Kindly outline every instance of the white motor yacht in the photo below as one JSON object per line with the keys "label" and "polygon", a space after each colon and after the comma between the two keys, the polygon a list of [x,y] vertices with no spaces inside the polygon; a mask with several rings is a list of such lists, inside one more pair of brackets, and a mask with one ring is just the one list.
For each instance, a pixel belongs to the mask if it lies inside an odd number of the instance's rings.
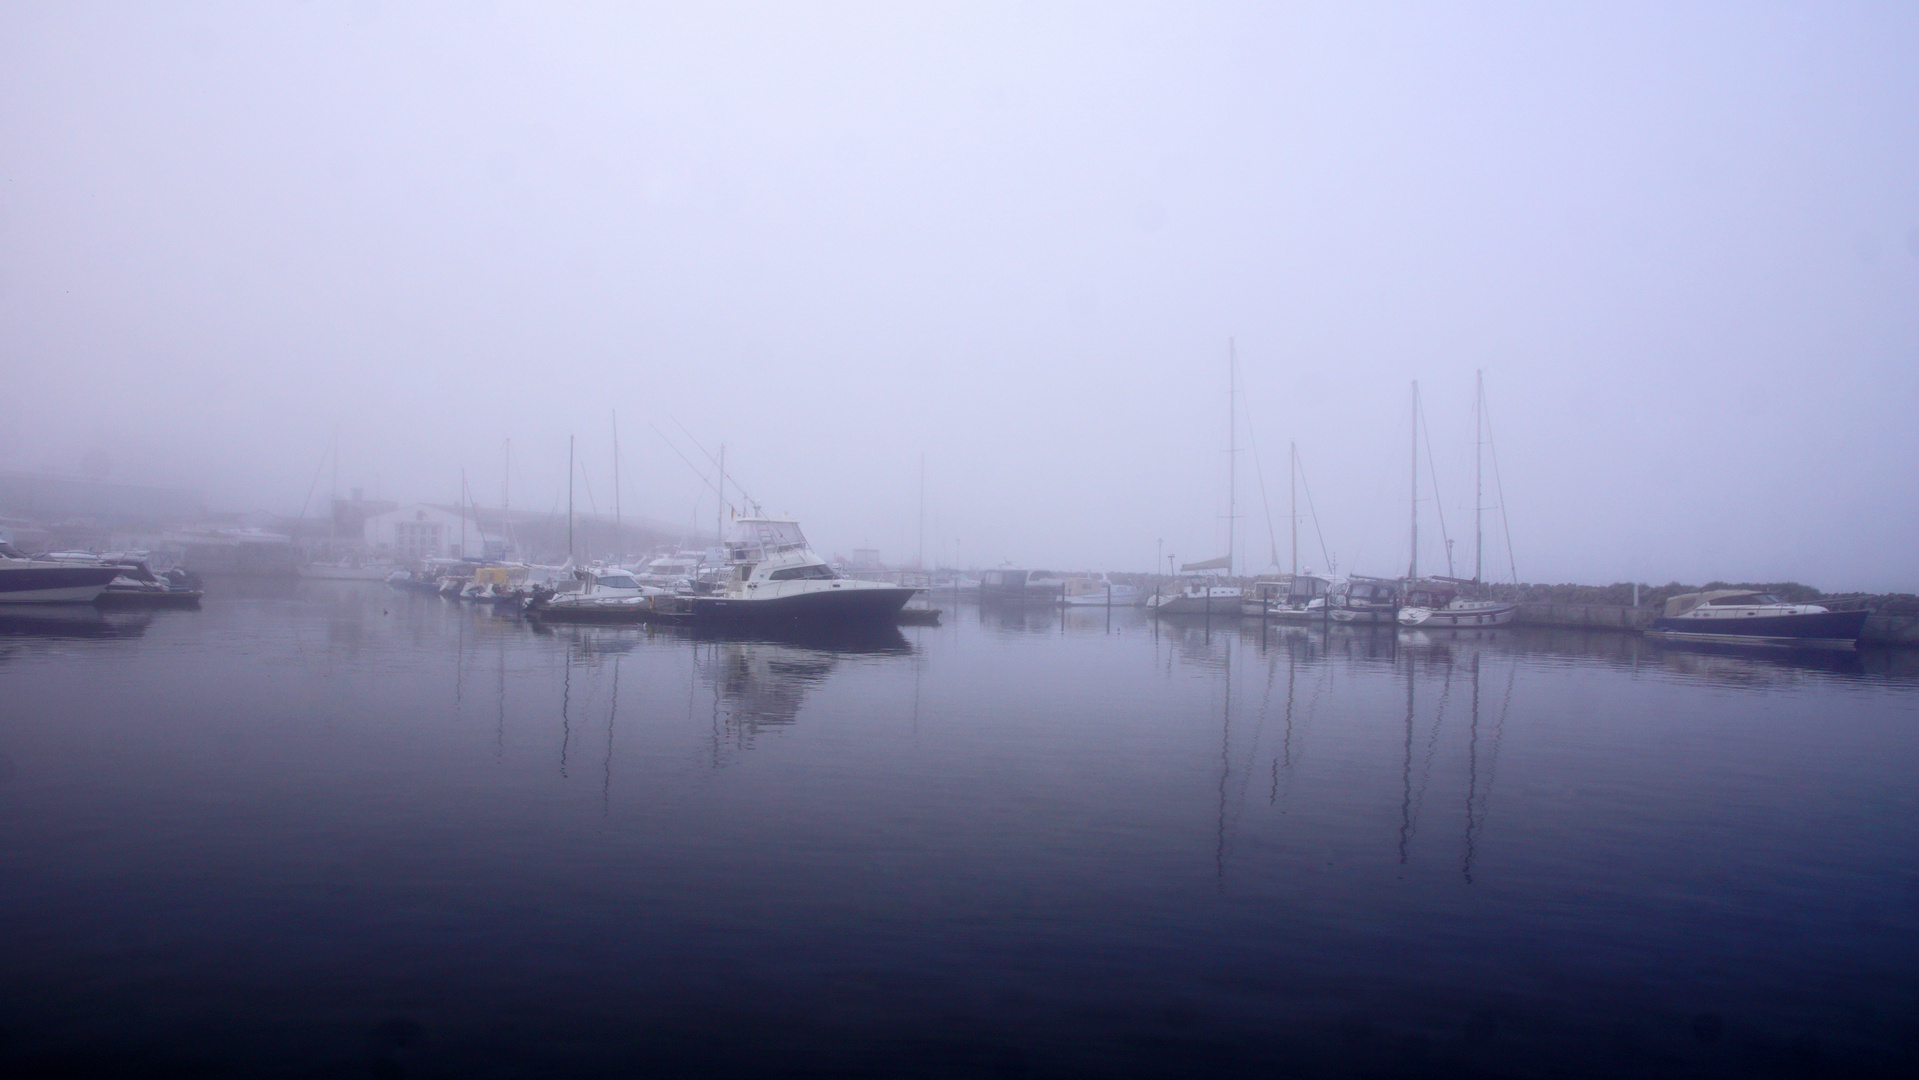
{"label": "white motor yacht", "polygon": [[642,583],[633,573],[615,567],[575,571],[573,578],[576,587],[541,595],[534,609],[550,617],[601,618],[614,621],[627,619],[640,620],[661,610],[660,600],[678,595],[671,590]]}
{"label": "white motor yacht", "polygon": [[31,559],[8,544],[0,542],[0,603],[91,603],[122,572],[118,566]]}
{"label": "white motor yacht", "polygon": [[713,595],[684,597],[680,601],[691,620],[701,623],[777,623],[819,625],[853,623],[892,623],[918,589],[843,577],[809,546],[796,520],[753,517],[736,519],[726,547],[727,564],[732,571],[722,588]]}

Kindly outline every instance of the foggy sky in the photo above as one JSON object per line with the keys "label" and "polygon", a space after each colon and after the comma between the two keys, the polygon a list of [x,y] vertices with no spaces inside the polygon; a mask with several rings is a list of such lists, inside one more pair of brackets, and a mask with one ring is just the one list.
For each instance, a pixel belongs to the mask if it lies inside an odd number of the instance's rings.
{"label": "foggy sky", "polygon": [[[1534,581],[1801,580],[1828,588],[1917,589],[1914,413],[1919,384],[1919,17],[1910,5],[1163,5],[93,4],[42,2],[0,6],[0,468],[72,470],[104,453],[117,480],[200,487],[221,508],[297,513],[337,429],[341,483],[400,500],[455,501],[463,466],[480,502],[498,503],[509,438],[514,506],[559,506],[573,434],[600,509],[611,511],[613,409],[620,414],[624,512],[712,528],[714,497],[648,426],[698,434],[770,512],[798,515],[821,550],[915,556],[923,453],[928,562],[1146,570],[1161,549],[1195,560],[1225,551],[1228,338],[1236,340],[1242,384],[1237,548],[1245,571],[1288,560],[1286,446],[1296,440],[1339,569],[1394,574],[1407,563],[1408,389],[1421,381],[1441,494],[1424,505],[1422,569],[1441,569],[1435,509],[1470,560],[1473,371],[1484,368],[1519,578]],[[1324,566],[1308,520],[1301,562]]]}

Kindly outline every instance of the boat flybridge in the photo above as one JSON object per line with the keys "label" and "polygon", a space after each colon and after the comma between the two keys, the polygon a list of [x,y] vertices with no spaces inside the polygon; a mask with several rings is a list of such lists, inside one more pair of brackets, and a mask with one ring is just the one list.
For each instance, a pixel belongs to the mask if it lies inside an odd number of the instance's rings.
{"label": "boat flybridge", "polygon": [[777,622],[812,625],[860,623],[892,624],[917,588],[843,577],[809,546],[796,520],[749,516],[735,519],[725,550],[730,573],[717,594],[684,598],[685,608],[696,622]]}

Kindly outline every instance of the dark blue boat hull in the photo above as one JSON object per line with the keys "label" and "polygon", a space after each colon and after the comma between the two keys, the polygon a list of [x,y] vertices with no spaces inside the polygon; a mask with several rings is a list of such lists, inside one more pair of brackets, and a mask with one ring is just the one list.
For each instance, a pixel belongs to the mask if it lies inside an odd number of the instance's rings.
{"label": "dark blue boat hull", "polygon": [[892,625],[907,601],[920,590],[912,588],[820,590],[767,600],[746,600],[723,597],[691,597],[683,599],[684,609],[693,622],[711,624],[764,624],[793,623],[844,624],[871,623]]}
{"label": "dark blue boat hull", "polygon": [[1655,619],[1649,632],[1685,640],[1737,643],[1856,642],[1870,613],[1863,610],[1803,614],[1702,619],[1672,618],[1660,617]]}

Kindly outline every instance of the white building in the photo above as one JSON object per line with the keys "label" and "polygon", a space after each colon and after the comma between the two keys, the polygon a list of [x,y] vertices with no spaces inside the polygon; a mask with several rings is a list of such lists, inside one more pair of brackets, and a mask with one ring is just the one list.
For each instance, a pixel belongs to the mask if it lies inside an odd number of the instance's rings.
{"label": "white building", "polygon": [[363,537],[369,552],[401,563],[431,558],[498,558],[503,556],[504,543],[498,535],[488,535],[473,517],[426,504],[415,504],[367,516],[363,525]]}

